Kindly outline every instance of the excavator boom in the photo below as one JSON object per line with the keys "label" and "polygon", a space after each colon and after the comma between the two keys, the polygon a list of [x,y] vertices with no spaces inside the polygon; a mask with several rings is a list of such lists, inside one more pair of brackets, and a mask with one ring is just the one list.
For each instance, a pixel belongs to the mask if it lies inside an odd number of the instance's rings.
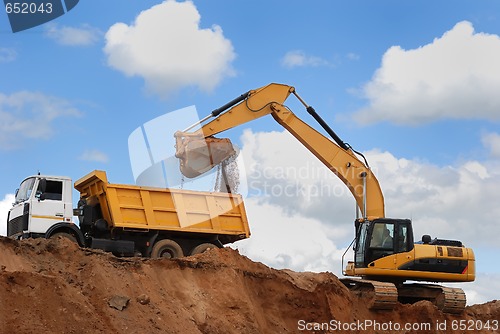
{"label": "excavator boom", "polygon": [[[377,179],[365,162],[360,160],[349,146],[343,142],[324,122],[315,111],[298,96],[293,87],[286,85],[273,83],[244,94],[222,107],[215,110],[208,116],[201,121],[201,123],[212,117],[216,118],[203,125],[196,131],[188,132],[199,124],[194,124],[184,131],[176,133],[176,157],[180,159],[181,172],[188,177],[194,177],[202,174],[233,154],[234,150],[227,140],[212,137],[217,134],[267,115],[271,115],[278,123],[286,129],[322,162],[329,169],[345,183],[353,195],[364,217],[369,219],[384,217],[384,201],[382,192]],[[334,142],[298,118],[283,102],[293,93],[305,105],[307,110],[323,127],[332,137]],[[219,152],[211,157],[210,152]]]}

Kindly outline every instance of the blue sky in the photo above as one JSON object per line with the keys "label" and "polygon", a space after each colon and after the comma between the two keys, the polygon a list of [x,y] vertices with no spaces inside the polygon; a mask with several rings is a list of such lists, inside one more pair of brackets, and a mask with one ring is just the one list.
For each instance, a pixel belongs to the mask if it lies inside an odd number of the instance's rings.
{"label": "blue sky", "polygon": [[[189,2],[86,0],[56,20],[19,33],[12,33],[5,13],[0,15],[0,196],[4,207],[8,207],[11,195],[23,178],[37,172],[66,175],[76,179],[96,168],[106,170],[111,183],[134,183],[127,147],[128,136],[139,126],[168,112],[195,104],[201,117],[244,92],[274,82],[291,84],[322,116],[344,140],[369,157],[385,193],[387,212],[392,217],[413,217],[417,235],[424,233],[462,240],[476,250],[482,286],[499,280],[498,259],[489,254],[498,253],[498,194],[500,147],[500,100],[500,4],[496,1],[311,1],[197,1]],[[238,247],[250,257],[276,267],[287,266],[297,270],[329,270],[338,273],[339,257],[352,238],[353,202],[348,195],[324,197],[300,193],[294,198],[280,192],[266,196],[249,196],[247,206],[255,236]],[[229,136],[241,146],[249,179],[260,185],[307,187],[324,183],[312,173],[298,180],[282,175],[262,180],[254,175],[260,170],[278,171],[281,165],[310,170],[323,168],[269,117],[229,132]],[[476,284],[468,287],[475,302],[500,297]],[[279,242],[268,240],[269,231],[280,227],[290,230],[290,235]],[[298,115],[311,125],[314,121],[297,105],[291,104]],[[258,225],[268,217],[274,217],[275,227]],[[264,152],[278,150],[266,158]]]}

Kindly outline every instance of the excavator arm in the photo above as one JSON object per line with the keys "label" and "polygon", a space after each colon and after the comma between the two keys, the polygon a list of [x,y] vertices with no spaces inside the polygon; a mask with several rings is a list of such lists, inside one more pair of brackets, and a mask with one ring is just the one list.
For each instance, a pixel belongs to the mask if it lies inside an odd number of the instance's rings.
{"label": "excavator arm", "polygon": [[[248,92],[219,108],[214,110],[211,114],[182,132],[176,132],[176,155],[180,160],[181,172],[188,177],[194,177],[202,174],[222,161],[234,152],[228,139],[217,139],[212,136],[227,130],[270,114],[276,121],[288,131],[310,151],[328,168],[344,182],[354,197],[364,217],[370,220],[384,217],[384,198],[378,181],[365,161],[360,160],[352,149],[339,138],[326,124],[317,113],[298,96],[293,87],[281,84],[272,83],[266,86]],[[308,111],[321,125],[336,142],[329,139],[297,117],[284,103],[291,93],[295,95]],[[201,125],[198,130],[190,132],[194,127]],[[204,124],[210,117],[214,119]]]}

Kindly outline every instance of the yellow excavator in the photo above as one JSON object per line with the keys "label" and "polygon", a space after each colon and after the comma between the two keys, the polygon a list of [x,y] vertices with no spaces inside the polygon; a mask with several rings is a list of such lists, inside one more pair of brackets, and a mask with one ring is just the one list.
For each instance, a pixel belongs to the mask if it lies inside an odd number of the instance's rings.
{"label": "yellow excavator", "polygon": [[[176,156],[180,162],[180,170],[185,177],[194,178],[206,172],[235,154],[231,141],[226,138],[215,138],[214,135],[269,114],[307,148],[328,168],[344,182],[354,197],[358,206],[355,222],[355,238],[353,242],[354,260],[347,263],[343,274],[354,277],[341,279],[344,284],[367,301],[371,309],[393,309],[398,302],[410,303],[422,300],[431,300],[441,311],[449,313],[460,313],[465,309],[466,299],[463,289],[444,287],[432,283],[441,282],[469,282],[475,280],[475,260],[473,250],[464,246],[459,240],[431,239],[430,235],[424,235],[421,241],[415,242],[410,219],[385,218],[384,199],[380,186],[365,157],[340,139],[312,107],[305,103],[292,86],[273,83],[266,86],[245,93],[221,107],[212,111],[208,116],[184,130],[176,132]],[[292,93],[332,139],[325,136],[298,118],[284,103]],[[427,283],[404,283],[407,281],[418,281]]]}

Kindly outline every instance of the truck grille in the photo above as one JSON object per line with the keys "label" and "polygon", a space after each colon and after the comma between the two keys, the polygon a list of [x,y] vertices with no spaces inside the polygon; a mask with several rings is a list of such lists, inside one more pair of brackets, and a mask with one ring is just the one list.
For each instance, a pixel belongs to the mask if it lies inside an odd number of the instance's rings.
{"label": "truck grille", "polygon": [[9,237],[16,234],[21,233],[25,230],[28,230],[29,207],[29,204],[26,203],[24,206],[23,215],[19,216],[8,221],[7,226],[7,236]]}
{"label": "truck grille", "polygon": [[9,237],[15,234],[19,233],[23,231],[23,216],[19,216],[9,221],[7,227],[7,236],[9,236]]}

